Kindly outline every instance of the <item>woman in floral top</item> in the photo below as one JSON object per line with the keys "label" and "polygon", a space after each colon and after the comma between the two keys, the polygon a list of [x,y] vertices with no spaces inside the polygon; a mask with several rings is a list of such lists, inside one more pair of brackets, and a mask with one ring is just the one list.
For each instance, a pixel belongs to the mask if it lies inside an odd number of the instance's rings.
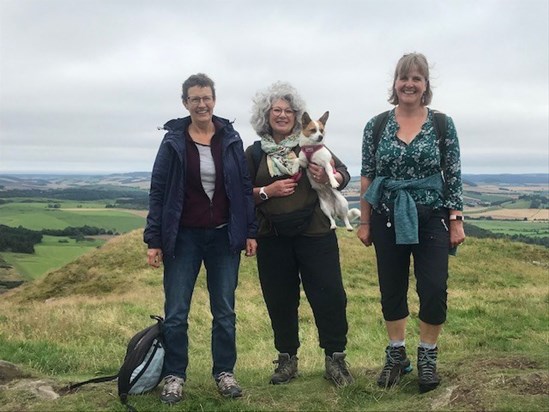
{"label": "woman in floral top", "polygon": [[396,385],[402,376],[413,369],[405,351],[406,324],[409,313],[407,298],[410,261],[412,256],[420,303],[419,318],[420,339],[418,354],[419,392],[426,392],[436,388],[440,382],[436,369],[438,336],[446,319],[447,301],[448,255],[455,251],[455,247],[464,241],[462,187],[459,143],[452,119],[446,115],[446,130],[437,130],[434,111],[427,107],[433,97],[429,81],[429,65],[424,55],[417,53],[403,55],[397,64],[389,102],[397,107],[388,113],[387,121],[375,139],[374,128],[378,115],[366,124],[363,137],[361,181],[361,221],[357,236],[367,246],[375,244],[382,308],[389,340],[386,350],[386,361],[377,382],[384,387]]}

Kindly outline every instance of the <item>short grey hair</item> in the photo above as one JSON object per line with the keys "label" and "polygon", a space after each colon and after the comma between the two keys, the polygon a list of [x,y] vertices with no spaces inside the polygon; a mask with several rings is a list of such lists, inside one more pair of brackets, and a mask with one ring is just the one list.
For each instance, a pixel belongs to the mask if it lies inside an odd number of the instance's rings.
{"label": "short grey hair", "polygon": [[250,123],[258,135],[262,136],[266,134],[271,135],[272,131],[269,122],[269,112],[272,107],[273,102],[279,100],[283,100],[287,102],[295,113],[295,124],[291,134],[299,133],[302,127],[301,120],[302,115],[306,110],[305,103],[294,87],[290,84],[286,82],[277,81],[268,88],[257,92],[253,99],[252,112]]}
{"label": "short grey hair", "polygon": [[186,79],[182,85],[182,93],[181,97],[183,102],[187,102],[186,101],[188,97],[188,90],[192,87],[197,86],[201,88],[210,87],[212,91],[212,96],[214,100],[216,99],[215,84],[213,80],[204,73],[198,73],[193,75]]}
{"label": "short grey hair", "polygon": [[392,86],[390,90],[390,96],[388,102],[394,105],[398,105],[399,101],[395,88],[396,80],[402,75],[404,75],[415,69],[426,79],[426,90],[421,101],[422,105],[426,106],[430,104],[432,100],[433,94],[430,83],[429,70],[429,65],[427,59],[423,54],[414,52],[415,53],[404,54],[399,60],[395,69],[394,77]]}

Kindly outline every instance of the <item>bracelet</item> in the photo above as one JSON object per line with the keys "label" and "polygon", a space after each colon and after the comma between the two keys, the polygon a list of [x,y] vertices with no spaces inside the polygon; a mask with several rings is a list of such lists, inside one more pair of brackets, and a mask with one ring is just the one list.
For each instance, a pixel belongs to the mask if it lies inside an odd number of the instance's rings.
{"label": "bracelet", "polygon": [[363,225],[368,225],[371,223],[368,221],[362,221],[358,224]]}

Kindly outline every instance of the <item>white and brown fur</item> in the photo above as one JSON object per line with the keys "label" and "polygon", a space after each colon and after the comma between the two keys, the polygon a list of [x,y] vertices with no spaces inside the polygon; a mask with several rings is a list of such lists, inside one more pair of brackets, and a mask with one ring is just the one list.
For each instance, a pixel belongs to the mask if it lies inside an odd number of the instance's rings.
{"label": "white and brown fur", "polygon": [[[313,189],[317,191],[321,209],[330,221],[331,229],[336,229],[336,224],[335,217],[339,218],[345,223],[346,229],[352,232],[353,228],[349,220],[360,217],[360,210],[355,208],[349,210],[348,202],[338,189],[339,184],[335,178],[334,171],[331,161],[332,156],[329,150],[324,146],[323,142],[325,134],[325,126],[330,112],[326,111],[319,120],[312,120],[306,111],[302,116],[302,130],[300,136],[299,143],[301,150],[297,161],[300,167],[306,169],[308,178]],[[329,184],[324,184],[316,182],[313,178],[312,174],[307,168],[309,161],[324,168],[329,179]],[[322,147],[314,147],[314,151],[310,156],[310,161],[307,157],[305,148],[319,145]]]}

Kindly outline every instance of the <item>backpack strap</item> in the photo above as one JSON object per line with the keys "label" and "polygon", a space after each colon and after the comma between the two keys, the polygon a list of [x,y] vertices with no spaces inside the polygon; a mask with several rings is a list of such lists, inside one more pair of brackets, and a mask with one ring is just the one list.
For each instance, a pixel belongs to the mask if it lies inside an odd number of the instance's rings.
{"label": "backpack strap", "polygon": [[381,137],[381,133],[384,129],[387,123],[390,111],[389,110],[379,114],[376,118],[373,128],[373,134],[374,154],[377,150],[377,148]]}
{"label": "backpack strap", "polygon": [[71,384],[64,388],[63,388],[62,392],[65,393],[69,393],[73,391],[77,388],[84,385],[91,383],[100,383],[105,382],[112,381],[118,378],[119,374],[115,374],[117,375],[106,376],[94,378],[84,381],[76,383]]}
{"label": "backpack strap", "polygon": [[[436,110],[433,110],[434,116],[434,125],[435,131],[437,138],[437,142],[441,155],[441,159],[444,160],[444,146],[441,141],[446,137],[447,127],[447,117],[445,113],[440,112]],[[376,152],[381,136],[381,134],[385,127],[387,123],[390,111],[385,111],[377,116],[373,126],[373,135],[374,153]]]}
{"label": "backpack strap", "polygon": [[435,110],[433,110],[434,114],[434,125],[435,131],[437,138],[437,143],[439,147],[439,150],[441,158],[441,169],[444,170],[445,162],[445,146],[443,142],[446,136],[447,130],[447,118],[446,114]]}
{"label": "backpack strap", "polygon": [[251,177],[252,179],[252,183],[255,184],[255,180],[259,166],[260,163],[263,155],[263,152],[261,148],[261,140],[257,140],[253,142],[252,149],[252,157],[254,169],[254,173]]}

